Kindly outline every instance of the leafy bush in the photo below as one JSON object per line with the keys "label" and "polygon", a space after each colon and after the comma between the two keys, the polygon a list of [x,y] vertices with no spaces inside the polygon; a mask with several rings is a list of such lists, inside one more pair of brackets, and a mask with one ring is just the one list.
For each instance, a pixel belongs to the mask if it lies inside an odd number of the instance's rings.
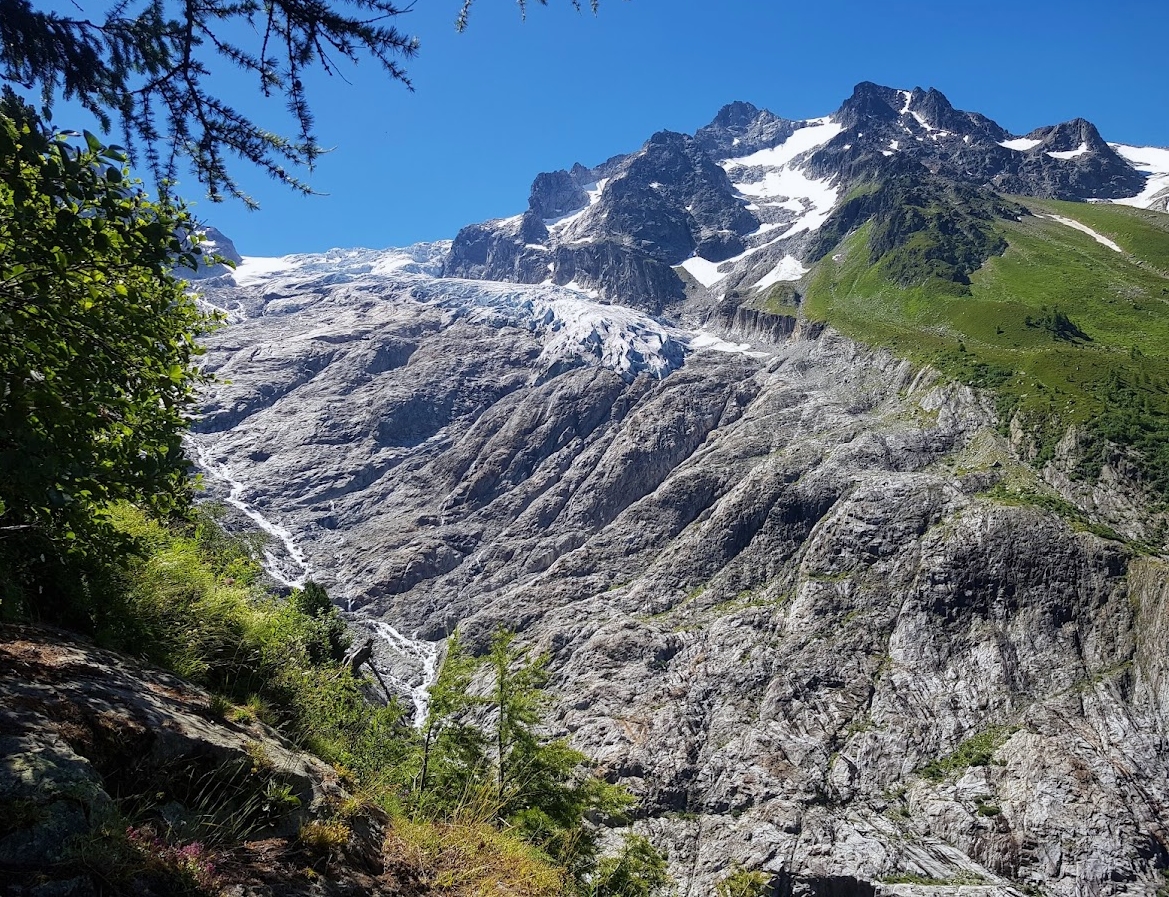
{"label": "leafy bush", "polygon": [[88,620],[100,591],[92,583],[102,564],[122,558],[128,547],[104,512],[110,502],[129,500],[162,515],[186,506],[189,498],[189,465],[180,445],[202,377],[195,365],[197,335],[211,323],[170,272],[177,259],[194,267],[197,253],[187,237],[193,225],[183,208],[149,200],[137,181],[130,180],[125,156],[86,133],[83,147],[46,129],[30,108],[6,88],[0,108],[0,270],[0,571],[7,582],[3,602],[74,624]]}

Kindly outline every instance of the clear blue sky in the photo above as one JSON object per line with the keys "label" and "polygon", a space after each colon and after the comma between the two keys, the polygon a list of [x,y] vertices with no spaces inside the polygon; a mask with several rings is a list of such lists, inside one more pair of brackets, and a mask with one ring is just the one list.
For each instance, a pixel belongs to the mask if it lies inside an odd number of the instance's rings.
{"label": "clear blue sky", "polygon": [[[634,150],[657,129],[692,131],[709,121],[723,104],[740,98],[792,119],[828,114],[864,79],[900,88],[937,86],[957,107],[985,113],[1016,134],[1081,115],[1096,123],[1107,140],[1169,147],[1169,4],[1163,0],[1003,0],[910,2],[830,0],[602,0],[599,15],[575,13],[567,0],[550,0],[547,8],[530,1],[526,22],[510,0],[477,0],[468,31],[457,35],[452,25],[460,0],[419,0],[397,25],[421,39],[421,55],[409,65],[415,93],[387,80],[371,65],[344,72],[350,83],[322,77],[311,83],[320,135],[333,150],[310,180],[324,196],[301,197],[260,176],[245,179],[262,210],[199,200],[196,213],[231,236],[244,255],[272,255],[350,246],[385,247],[453,236],[463,224],[521,212],[534,174]],[[219,71],[216,86],[275,127],[284,127],[279,108],[264,113],[252,84],[234,83],[235,74]]]}

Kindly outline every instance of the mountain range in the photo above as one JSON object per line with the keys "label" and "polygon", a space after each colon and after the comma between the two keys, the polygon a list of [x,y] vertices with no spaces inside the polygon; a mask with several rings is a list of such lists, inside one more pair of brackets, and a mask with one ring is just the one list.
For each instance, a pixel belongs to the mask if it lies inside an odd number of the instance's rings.
{"label": "mountain range", "polygon": [[1169,478],[1169,150],[1110,143],[1082,118],[1014,136],[983,115],[954,109],[940,92],[860,84],[834,114],[797,122],[737,101],[692,135],[660,131],[634,153],[536,176],[523,214],[463,227],[453,240],[392,250],[353,249],[269,259],[242,256],[216,231],[211,242],[237,265],[192,272],[204,300],[230,322],[208,338],[207,369],[216,375],[190,442],[209,489],[245,525],[269,532],[268,571],[287,586],[315,578],[376,641],[382,675],[420,712],[445,637],[458,627],[466,644],[481,651],[500,625],[549,653],[557,701],[550,724],[642,799],[633,825],[668,851],[681,894],[704,895],[733,867],[763,870],[776,893],[830,895],[953,893],[1087,895],[1158,893],[1169,858],[1169,577],[1165,559]]}

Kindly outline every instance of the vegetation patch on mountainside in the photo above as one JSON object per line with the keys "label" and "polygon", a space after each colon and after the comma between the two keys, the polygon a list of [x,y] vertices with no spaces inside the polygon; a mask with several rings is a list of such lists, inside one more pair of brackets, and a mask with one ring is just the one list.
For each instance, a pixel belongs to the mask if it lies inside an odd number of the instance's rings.
{"label": "vegetation patch on mountainside", "polygon": [[[851,337],[887,348],[969,384],[994,390],[1004,426],[1015,417],[1033,441],[1034,460],[1043,462],[1054,456],[1056,445],[1073,425],[1081,436],[1080,474],[1091,479],[1117,451],[1128,454],[1151,494],[1169,499],[1169,240],[1169,216],[1122,206],[1018,199],[1032,214],[977,220],[1005,249],[987,256],[966,282],[943,279],[932,265],[917,266],[917,277],[905,277],[908,255],[894,249],[873,255],[898,227],[876,215],[851,231],[811,273],[803,307],[809,319],[830,323]],[[1072,227],[1058,218],[1076,221],[1096,234]]]}
{"label": "vegetation patch on mountainside", "polygon": [[989,258],[1006,250],[1007,242],[994,223],[1001,219],[1014,219],[1026,214],[1025,208],[994,193],[928,175],[923,169],[920,174],[900,175],[883,180],[864,183],[853,189],[819,232],[810,256],[814,261],[833,251],[851,230],[871,221],[868,237],[868,262],[881,268],[884,277],[902,288],[926,285],[934,291],[963,295],[969,294],[970,276]]}

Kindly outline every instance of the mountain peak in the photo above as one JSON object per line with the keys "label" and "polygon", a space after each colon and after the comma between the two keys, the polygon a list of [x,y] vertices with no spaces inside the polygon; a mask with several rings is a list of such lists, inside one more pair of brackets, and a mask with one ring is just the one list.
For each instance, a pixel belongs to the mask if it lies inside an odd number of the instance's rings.
{"label": "mountain peak", "polygon": [[693,138],[704,151],[716,158],[747,154],[772,147],[786,140],[794,132],[797,123],[780,117],[765,109],[761,109],[748,102],[736,101],[722,107],[710,123],[696,132]]}
{"label": "mountain peak", "polygon": [[741,101],[735,101],[722,107],[711,122],[709,126],[727,129],[732,128],[744,128],[750,125],[759,115],[761,110],[749,102]]}
{"label": "mountain peak", "polygon": [[833,117],[846,128],[856,127],[870,120],[892,121],[898,118],[901,110],[911,96],[911,92],[886,87],[864,80],[855,86],[852,94],[845,101]]}

